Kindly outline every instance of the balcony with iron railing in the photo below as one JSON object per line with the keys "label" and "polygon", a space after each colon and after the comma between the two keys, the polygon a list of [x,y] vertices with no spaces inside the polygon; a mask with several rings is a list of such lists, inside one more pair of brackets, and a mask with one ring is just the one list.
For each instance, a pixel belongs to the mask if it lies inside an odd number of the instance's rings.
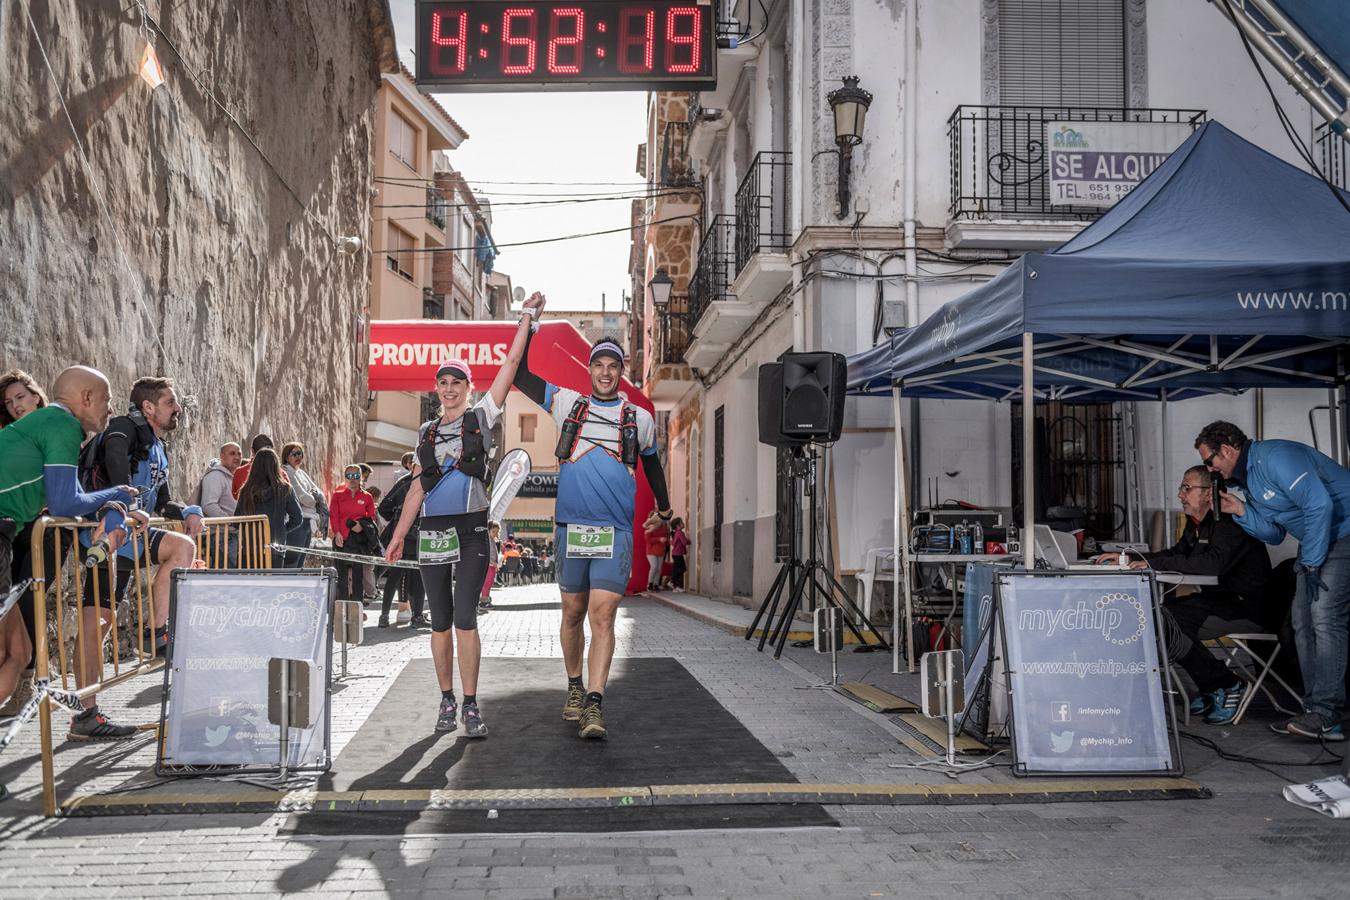
{"label": "balcony with iron railing", "polygon": [[789,183],[791,155],[784,151],[762,151],[755,156],[736,191],[736,271],[739,276],[757,253],[785,253],[791,242],[788,224]]}
{"label": "balcony with iron railing", "polygon": [[659,184],[660,188],[695,188],[699,182],[689,151],[689,138],[691,127],[688,121],[671,121],[666,123],[662,138],[660,158]]}
{"label": "balcony with iron railing", "polygon": [[1332,184],[1343,190],[1350,190],[1350,141],[1344,136],[1333,131],[1329,124],[1324,123],[1314,131],[1314,151],[1313,155],[1324,178]]}
{"label": "balcony with iron railing", "polygon": [[426,220],[443,231],[447,225],[449,203],[435,188],[428,186],[426,193]]}
{"label": "balcony with iron railing", "polygon": [[1046,129],[1054,123],[1080,122],[1180,123],[1197,129],[1207,116],[1205,110],[1100,108],[1082,107],[961,105],[949,116],[950,175],[949,242],[956,247],[994,246],[1017,249],[1057,246],[1107,211],[1104,207],[1056,204],[1051,202]]}
{"label": "balcony with iron railing", "polygon": [[699,245],[696,268],[689,287],[688,308],[689,340],[684,357],[691,366],[702,369],[709,368],[718,360],[754,317],[756,311],[740,301],[733,291],[736,269],[737,224],[734,216],[724,214],[714,216]]}
{"label": "balcony with iron railing", "polygon": [[643,381],[643,388],[651,400],[659,405],[674,403],[688,391],[693,375],[684,357],[690,343],[692,321],[688,312],[688,296],[676,294],[671,296],[667,309],[656,311],[652,329],[651,353],[646,361],[647,371]]}

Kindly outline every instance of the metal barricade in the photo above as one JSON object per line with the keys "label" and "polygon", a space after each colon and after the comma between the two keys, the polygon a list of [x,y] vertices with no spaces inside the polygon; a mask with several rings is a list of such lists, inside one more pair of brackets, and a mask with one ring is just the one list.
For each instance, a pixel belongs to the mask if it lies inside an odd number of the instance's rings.
{"label": "metal barricade", "polygon": [[[263,515],[204,518],[204,527],[196,539],[197,557],[209,569],[241,568],[246,569],[264,569],[273,567],[269,518]],[[181,523],[173,523],[177,530],[181,530]]]}
{"label": "metal barricade", "polygon": [[[97,522],[44,516],[33,525],[31,548],[34,578],[35,662],[37,677],[58,684],[67,698],[85,699],[139,675],[162,672],[164,663],[145,636],[154,624],[152,582],[145,533],[130,536],[132,560],[112,555],[98,567],[86,567],[87,548],[80,537],[91,538]],[[265,515],[207,519],[195,543],[197,556],[209,568],[271,568],[270,523]],[[46,694],[39,704],[43,810],[46,817],[57,814],[52,726],[54,698]],[[135,637],[125,657],[119,635],[117,584],[117,565],[129,566],[124,599],[130,606]],[[107,634],[113,645],[112,662],[105,662],[100,622],[104,589],[114,594],[107,600],[111,613]],[[73,654],[67,648],[67,602],[75,603]],[[49,646],[49,611],[54,611],[56,638],[56,669],[52,668],[52,652]],[[151,527],[183,532],[183,523],[152,519]],[[87,590],[92,592],[93,623],[87,626],[84,613]],[[139,724],[141,730],[156,731],[158,722]],[[97,651],[90,652],[89,641],[98,641]]]}

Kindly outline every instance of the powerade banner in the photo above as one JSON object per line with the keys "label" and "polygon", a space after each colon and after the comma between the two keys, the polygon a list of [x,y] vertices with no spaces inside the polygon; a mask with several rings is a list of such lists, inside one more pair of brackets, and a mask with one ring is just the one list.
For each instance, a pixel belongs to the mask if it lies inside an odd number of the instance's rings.
{"label": "powerade banner", "polygon": [[1172,773],[1178,770],[1178,758],[1170,738],[1156,636],[1152,582],[1147,573],[1126,571],[1102,575],[998,573],[1000,622],[1005,643],[1013,721],[1013,744],[1016,772]]}
{"label": "powerade banner", "polygon": [[235,765],[255,768],[276,766],[280,760],[279,726],[268,722],[268,668],[272,657],[309,662],[312,727],[290,729],[289,765],[296,768],[326,768],[328,760],[327,690],[331,642],[331,575],[311,572],[293,574],[215,572],[193,570],[176,572],[173,580],[172,656],[161,763],[165,765]]}

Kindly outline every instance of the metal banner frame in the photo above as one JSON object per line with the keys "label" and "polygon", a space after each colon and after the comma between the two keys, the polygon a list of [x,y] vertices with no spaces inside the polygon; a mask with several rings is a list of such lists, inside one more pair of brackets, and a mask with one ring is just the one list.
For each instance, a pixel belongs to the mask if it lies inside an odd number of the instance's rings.
{"label": "metal banner frame", "polygon": [[[1020,777],[1063,777],[1067,775],[1136,777],[1150,774],[1177,777],[1183,776],[1185,771],[1174,707],[1167,696],[1171,678],[1167,654],[1165,632],[1160,619],[1161,605],[1157,583],[1150,570],[1121,570],[1105,567],[1102,573],[1081,571],[1018,569],[995,573],[993,603],[1004,660],[1008,667],[1006,689],[1008,706],[1006,724],[1009,732],[1013,775]],[[1118,574],[1128,574],[1147,582],[1151,617],[1157,656],[1157,677],[1168,749],[1171,756],[1171,765],[1163,769],[1098,770],[1032,770],[1019,759],[1017,726],[1019,701],[1015,689],[1015,671],[1008,650],[1010,628],[1005,620],[1006,607],[1003,601],[1003,583],[1010,578],[1061,578],[1074,579],[1097,578]]]}

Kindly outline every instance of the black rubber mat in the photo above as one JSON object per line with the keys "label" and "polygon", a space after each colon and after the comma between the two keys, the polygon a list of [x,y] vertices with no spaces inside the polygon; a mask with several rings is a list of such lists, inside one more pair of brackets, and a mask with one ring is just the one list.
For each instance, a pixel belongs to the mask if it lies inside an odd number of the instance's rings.
{"label": "black rubber mat", "polygon": [[[561,719],[566,680],[560,659],[488,658],[483,660],[478,698],[491,734],[483,740],[469,740],[460,732],[439,735],[433,731],[439,695],[431,659],[412,659],[319,784],[319,790],[350,791],[436,789],[508,791],[543,788],[596,788],[797,781],[788,769],[697,681],[677,660],[669,658],[616,658],[603,705],[611,736],[605,741],[581,741],[574,725]],[[700,806],[658,811],[653,808],[550,810],[502,810],[496,820],[461,811],[429,810],[418,813],[307,813],[294,818],[297,832],[332,833],[330,819],[350,833],[387,830],[414,833],[436,826],[449,831],[611,830],[822,825],[835,823],[817,804],[775,804],[732,814],[734,807]]]}

